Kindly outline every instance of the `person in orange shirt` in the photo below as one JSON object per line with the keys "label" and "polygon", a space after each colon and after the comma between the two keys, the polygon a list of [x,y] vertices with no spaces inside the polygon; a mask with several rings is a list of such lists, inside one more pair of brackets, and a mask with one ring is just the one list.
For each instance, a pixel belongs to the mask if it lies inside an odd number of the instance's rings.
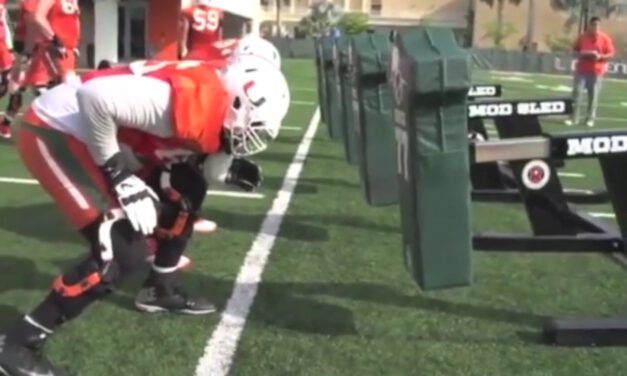
{"label": "person in orange shirt", "polygon": [[603,76],[606,74],[608,61],[614,56],[615,52],[614,44],[611,37],[600,29],[600,18],[596,17],[592,17],[589,22],[586,32],[579,37],[574,46],[573,50],[578,59],[574,78],[573,89],[574,109],[572,117],[565,122],[568,125],[578,124],[580,119],[580,112],[579,105],[581,90],[584,85],[588,95],[586,125],[590,127],[594,125]]}

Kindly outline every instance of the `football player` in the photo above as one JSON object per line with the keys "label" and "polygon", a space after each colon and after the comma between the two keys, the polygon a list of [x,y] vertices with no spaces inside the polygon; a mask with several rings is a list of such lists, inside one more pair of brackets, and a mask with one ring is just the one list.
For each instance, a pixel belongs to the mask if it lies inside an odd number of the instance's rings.
{"label": "football player", "polygon": [[8,83],[9,73],[12,66],[14,58],[13,53],[13,49],[11,33],[8,23],[8,12],[6,8],[6,0],[0,0],[0,97],[3,97],[6,93],[8,89]]}
{"label": "football player", "polygon": [[[34,40],[35,44],[26,74],[21,84],[24,87],[32,87],[35,95],[39,95],[48,88],[62,82],[69,73],[74,74],[80,38],[80,12],[78,0],[36,0],[35,8],[32,18],[32,25],[26,25],[27,34],[29,27],[33,27]],[[2,122],[4,129],[8,128],[21,107],[21,102],[14,98],[14,102],[10,101],[9,106]]]}
{"label": "football player", "polygon": [[224,12],[220,9],[212,6],[212,0],[199,0],[197,3],[183,10],[181,20],[181,39],[179,44],[181,51],[181,57],[190,60],[202,60],[206,61],[217,60],[221,60],[223,55],[218,43],[222,40]]}
{"label": "football player", "polygon": [[9,98],[5,114],[0,121],[0,136],[7,138],[11,138],[11,130],[10,126],[14,117],[19,111],[22,105],[22,98],[24,89],[22,85],[23,77],[26,70],[30,64],[30,59],[32,52],[35,31],[33,21],[34,15],[37,5],[38,0],[21,0],[18,18],[14,32],[13,48],[15,55],[9,76],[8,87]]}
{"label": "football player", "polygon": [[[239,40],[235,39],[223,40],[203,39],[198,36],[195,40],[204,42],[196,42],[196,44],[192,44],[194,53],[187,54],[185,58],[210,61],[218,67],[221,67],[235,59],[248,56],[257,56],[266,59],[279,69],[281,68],[281,63],[280,54],[273,44],[262,38],[252,35],[248,35]],[[198,218],[194,226],[194,231],[199,233],[210,234],[217,230],[217,225],[215,222],[205,218]],[[189,25],[192,18],[190,15],[197,14],[192,10],[185,11],[185,25]],[[189,9],[204,9],[199,6],[196,8],[193,7]],[[183,41],[180,45],[185,46],[186,41]],[[189,34],[185,31],[184,35]]]}
{"label": "football player", "polygon": [[199,315],[214,312],[216,307],[208,300],[188,295],[180,284],[178,263],[192,232],[191,228],[207,188],[201,169],[218,167],[213,175],[225,182],[245,187],[258,185],[261,179],[260,169],[245,158],[265,149],[269,141],[276,137],[289,105],[289,91],[284,75],[263,59],[250,57],[219,71],[209,64],[191,61],[131,64],[132,75],[120,68],[97,71],[80,83],[59,85],[37,98],[23,117],[18,146],[20,156],[31,173],[54,200],[73,226],[89,241],[89,256],[56,279],[50,292],[36,308],[9,327],[0,338],[0,370],[11,376],[41,374],[56,376],[68,374],[49,363],[40,352],[47,338],[64,323],[75,318],[92,303],[107,296],[127,277],[143,265],[146,252],[146,236],[155,236],[159,243],[154,263],[135,301],[136,307],[147,312],[171,311]]}

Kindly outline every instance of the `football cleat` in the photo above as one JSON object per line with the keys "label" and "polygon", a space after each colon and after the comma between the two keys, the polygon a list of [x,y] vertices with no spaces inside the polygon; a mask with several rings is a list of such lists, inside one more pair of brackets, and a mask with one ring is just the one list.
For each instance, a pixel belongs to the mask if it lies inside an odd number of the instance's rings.
{"label": "football cleat", "polygon": [[136,308],[141,311],[149,313],[168,312],[181,313],[193,315],[206,315],[217,311],[216,306],[204,298],[192,298],[184,291],[179,286],[171,289],[165,288],[161,286],[144,286],[139,292],[136,298],[135,303]]}
{"label": "football cleat", "polygon": [[0,124],[0,137],[4,138],[5,139],[10,139],[12,136],[11,128],[9,125],[5,124]]}
{"label": "football cleat", "polygon": [[10,341],[6,335],[0,335],[0,375],[9,376],[69,376],[70,374],[66,371],[53,366],[43,355],[37,347],[33,348]]}

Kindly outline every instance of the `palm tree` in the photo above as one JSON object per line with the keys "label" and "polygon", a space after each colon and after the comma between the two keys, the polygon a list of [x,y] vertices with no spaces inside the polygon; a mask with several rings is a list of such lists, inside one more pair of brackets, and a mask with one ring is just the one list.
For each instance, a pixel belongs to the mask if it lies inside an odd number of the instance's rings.
{"label": "palm tree", "polygon": [[503,34],[503,29],[504,9],[506,1],[514,5],[518,6],[523,0],[479,0],[488,5],[493,9],[496,4],[497,12],[497,19],[496,23],[497,31],[496,33],[498,37],[497,40],[497,44],[501,44],[499,38],[502,38]]}
{"label": "palm tree", "polygon": [[277,32],[276,30],[277,35],[275,36],[280,37],[281,37],[281,21],[282,1],[284,0],[275,0],[276,2],[276,24]]}
{"label": "palm tree", "polygon": [[528,16],[527,23],[527,29],[525,39],[525,51],[531,51],[531,47],[532,47],[535,41],[536,21],[536,5],[535,0],[529,0]]}
{"label": "palm tree", "polygon": [[505,8],[505,3],[506,1],[517,6],[523,1],[521,0],[479,0],[482,2],[488,4],[493,9],[496,4],[496,26],[498,35],[503,35],[503,19]]}

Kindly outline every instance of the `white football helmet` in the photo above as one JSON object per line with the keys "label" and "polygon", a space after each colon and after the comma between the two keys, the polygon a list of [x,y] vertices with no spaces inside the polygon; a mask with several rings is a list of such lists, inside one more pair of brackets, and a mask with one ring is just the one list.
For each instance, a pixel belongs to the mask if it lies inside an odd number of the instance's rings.
{"label": "white football helmet", "polygon": [[290,93],[286,79],[282,72],[266,59],[251,55],[241,57],[224,69],[222,78],[225,86],[231,97],[231,104],[224,124],[230,143],[231,153],[235,156],[247,156],[258,153],[266,149],[269,141],[277,137],[282,122],[288,111],[290,103]]}
{"label": "white football helmet", "polygon": [[279,52],[273,44],[265,39],[251,34],[241,38],[233,54],[234,58],[236,59],[241,56],[254,55],[265,59],[271,62],[277,69],[281,69],[281,57]]}

